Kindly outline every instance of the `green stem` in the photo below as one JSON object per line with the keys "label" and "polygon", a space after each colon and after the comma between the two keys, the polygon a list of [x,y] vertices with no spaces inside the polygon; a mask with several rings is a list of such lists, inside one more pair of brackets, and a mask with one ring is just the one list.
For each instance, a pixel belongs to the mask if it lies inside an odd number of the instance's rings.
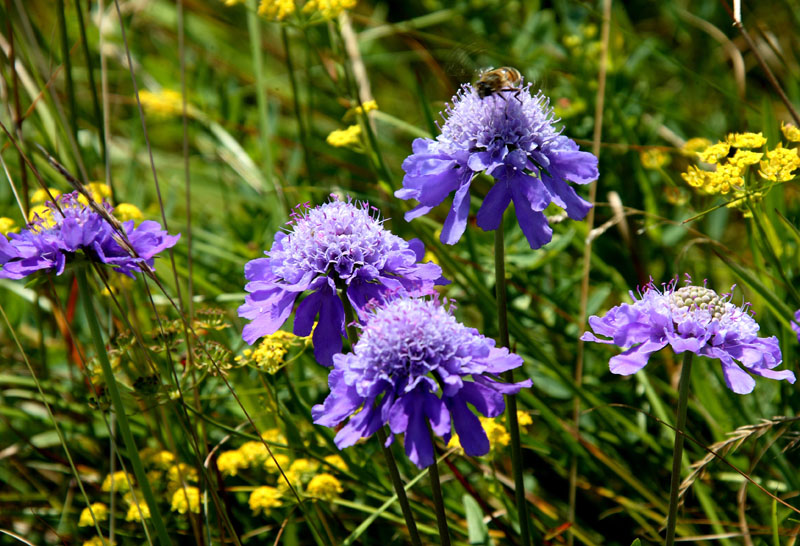
{"label": "green stem", "polygon": [[281,36],[286,58],[286,63],[292,94],[293,107],[298,129],[300,140],[304,155],[304,159],[306,166],[306,173],[309,180],[314,180],[313,176],[311,156],[307,135],[301,109],[299,93],[299,87],[291,54],[290,43],[288,33],[286,26],[281,25]]}
{"label": "green stem", "polygon": [[[450,539],[442,494],[439,474],[438,469],[438,464],[434,455],[434,462],[428,467],[433,495],[434,504],[439,532],[441,546],[450,546]],[[432,444],[433,442],[435,446],[435,439],[432,431],[430,431]]]}
{"label": "green stem", "polygon": [[122,400],[108,357],[97,318],[92,305],[92,298],[85,269],[81,268],[77,272],[80,294],[91,332],[97,355],[116,416],[118,425],[136,478],[151,514],[151,518],[160,542],[164,546],[168,546],[172,544],[161,516],[159,508],[140,459],[135,441],[131,432],[128,420]]}
{"label": "green stem", "polygon": [[[507,410],[507,423],[511,439],[512,468],[515,486],[515,494],[522,544],[526,546],[530,544],[530,533],[524,487],[522,468],[521,443],[517,415],[517,406],[515,397],[511,395],[505,395]],[[507,298],[505,280],[504,245],[504,233],[502,218],[495,232],[495,257],[496,295],[498,318],[499,341],[501,346],[510,348],[508,328]],[[509,370],[503,374],[504,380],[510,383],[514,383],[513,370]]]}
{"label": "green stem", "polygon": [[[415,546],[421,546],[421,542],[411,508],[395,461],[390,447],[386,447],[387,436],[384,427],[378,429],[377,434],[390,475],[393,486],[398,498],[399,503],[409,532],[411,543]],[[351,346],[351,350],[355,346],[357,338],[357,332],[354,326],[355,318],[355,314],[344,289],[340,289],[340,298],[343,303],[345,314],[346,328]]]}
{"label": "green stem", "polygon": [[672,467],[668,515],[665,546],[672,546],[674,543],[677,520],[678,498],[681,471],[685,424],[686,420],[688,396],[691,373],[692,353],[686,350],[684,356],[680,379],[678,407],[676,417],[675,438]]}

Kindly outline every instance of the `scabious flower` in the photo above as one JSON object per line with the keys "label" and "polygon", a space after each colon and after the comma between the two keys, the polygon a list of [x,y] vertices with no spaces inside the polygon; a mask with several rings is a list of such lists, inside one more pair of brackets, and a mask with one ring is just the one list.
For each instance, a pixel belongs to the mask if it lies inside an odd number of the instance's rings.
{"label": "scabious flower", "polygon": [[658,289],[652,281],[640,293],[638,298],[631,292],[632,304],[623,303],[611,309],[604,317],[592,316],[588,321],[594,333],[587,332],[582,336],[582,340],[616,345],[626,350],[622,354],[612,357],[609,362],[611,373],[623,375],[633,374],[644,367],[652,354],[668,345],[677,353],[689,351],[697,355],[720,360],[727,387],[739,394],[748,394],[754,389],[755,381],[750,374],[795,383],[795,374],[788,370],[772,370],[781,364],[782,356],[776,337],[758,338],[759,325],[753,318],[748,303],[739,307],[730,302],[732,293],[719,295],[708,287],[691,285],[687,276],[687,284],[679,288],[677,278]]}
{"label": "scabious flower", "polygon": [[[134,227],[133,220],[123,222],[120,227],[138,256],[133,256],[118,243],[119,235],[115,229],[93,209],[79,202],[77,192],[58,196],[57,207],[51,203],[22,232],[9,234],[9,241],[0,236],[0,278],[20,279],[35,272],[54,270],[57,275],[62,274],[68,260],[80,251],[90,259],[112,266],[118,272],[133,278],[133,273],[140,271],[143,264],[153,267],[155,255],[175,245],[181,235],[169,236],[156,221],[145,221]],[[106,203],[102,203],[108,212],[114,210]]]}
{"label": "scabious flower", "polygon": [[794,317],[794,321],[791,322],[791,327],[797,336],[798,342],[800,342],[800,309],[795,312]]}
{"label": "scabious flower", "polygon": [[597,158],[590,153],[579,151],[576,143],[562,134],[555,126],[555,120],[547,98],[540,92],[532,96],[529,83],[517,92],[500,92],[481,98],[471,84],[464,84],[446,109],[444,126],[436,140],[421,138],[414,141],[412,154],[402,163],[405,174],[402,188],[394,193],[400,199],[416,199],[420,204],[405,215],[407,221],[428,213],[454,191],[453,203],[441,233],[442,242],[455,245],[466,228],[470,202],[469,193],[471,181],[480,172],[494,177],[495,181],[477,214],[477,224],[486,231],[497,229],[506,208],[512,200],[520,226],[532,248],[538,248],[551,241],[552,231],[542,211],[552,202],[565,210],[571,219],[582,220],[592,205],[580,197],[568,183],[586,184],[598,179]]}
{"label": "scabious flower", "polygon": [[[239,316],[253,321],[243,329],[243,339],[250,344],[277,331],[291,314],[296,300],[302,292],[311,292],[297,307],[293,331],[295,335],[305,337],[313,332],[314,355],[322,365],[331,366],[333,354],[341,352],[345,325],[344,309],[339,290],[346,296],[359,316],[363,317],[365,305],[371,300],[383,301],[387,294],[399,291],[431,291],[435,283],[443,283],[441,268],[433,263],[416,263],[424,257],[424,245],[418,240],[406,241],[385,229],[377,211],[367,203],[334,200],[309,210],[295,209],[288,233],[278,232],[266,257],[248,262],[244,268],[247,280],[245,304],[239,307]],[[317,314],[319,318],[317,325],[313,327]]]}
{"label": "scabious flower", "polygon": [[335,444],[341,449],[353,445],[360,439],[370,436],[387,423],[394,434],[405,433],[405,452],[420,469],[434,463],[433,446],[428,426],[447,443],[451,436],[451,424],[459,436],[467,455],[483,455],[489,451],[489,442],[477,416],[467,407],[468,403],[486,417],[495,417],[504,411],[504,394],[514,394],[531,384],[530,379],[510,385],[496,381],[494,375],[520,366],[523,359],[504,348],[494,348],[494,341],[457,322],[450,308],[431,298],[411,298],[402,295],[372,310],[362,328],[361,337],[351,353],[334,355],[334,368],[329,375],[330,393],[323,404],[314,406],[312,413],[315,423],[333,428],[350,418],[335,436]]}

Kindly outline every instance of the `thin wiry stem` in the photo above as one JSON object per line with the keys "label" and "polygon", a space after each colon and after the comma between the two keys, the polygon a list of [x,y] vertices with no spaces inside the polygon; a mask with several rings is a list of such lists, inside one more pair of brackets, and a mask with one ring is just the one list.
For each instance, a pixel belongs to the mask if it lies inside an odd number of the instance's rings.
{"label": "thin wiry stem", "polygon": [[673,455],[668,516],[665,542],[666,546],[673,546],[677,522],[678,496],[680,485],[680,479],[687,408],[689,387],[691,376],[691,369],[693,353],[687,350],[684,354],[682,369],[680,377],[678,406],[676,415],[675,436]]}
{"label": "thin wiry stem", "polygon": [[[435,457],[433,463],[428,467],[432,490],[437,523],[439,531],[440,544],[443,546],[450,546],[450,538],[441,487],[441,484],[438,469],[438,462]],[[432,442],[435,446],[435,438],[429,424],[428,427]]]}
{"label": "thin wiry stem", "polygon": [[[610,35],[611,4],[613,0],[603,0],[603,16],[601,34],[601,45],[599,54],[598,85],[595,108],[595,119],[592,144],[592,153],[599,158],[601,142],[607,68],[607,53]],[[586,328],[589,287],[589,279],[591,267],[592,238],[587,236],[582,259],[582,271],[578,323],[581,336]],[[578,462],[577,456],[573,455],[570,466],[569,479],[568,521],[574,524],[576,514]],[[583,379],[583,372],[585,343],[579,335],[577,344],[576,361],[574,373],[575,386],[580,389]],[[595,215],[595,207],[597,192],[597,180],[589,185],[589,201],[592,205],[586,218],[587,226],[587,231],[591,236]],[[580,398],[576,396],[573,403],[573,423],[576,434],[579,434],[579,425],[581,410]],[[574,542],[574,534],[570,532],[568,536],[568,545],[572,546]]]}

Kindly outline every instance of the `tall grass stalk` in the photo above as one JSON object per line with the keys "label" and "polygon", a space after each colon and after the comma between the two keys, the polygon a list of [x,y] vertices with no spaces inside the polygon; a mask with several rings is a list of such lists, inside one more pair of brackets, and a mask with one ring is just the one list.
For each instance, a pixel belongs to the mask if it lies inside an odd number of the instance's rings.
{"label": "tall grass stalk", "polygon": [[[522,466],[521,444],[517,412],[517,403],[514,395],[505,395],[507,419],[507,424],[511,438],[512,469],[515,487],[515,500],[517,508],[522,545],[526,546],[530,544],[531,537],[525,496]],[[495,232],[495,279],[498,325],[498,336],[500,346],[508,348],[511,352],[508,324],[507,299],[505,275],[505,248],[503,219],[502,217]],[[503,373],[504,380],[509,383],[514,383],[514,374],[512,369]]]}
{"label": "tall grass stalk", "polygon": [[80,294],[91,333],[97,356],[116,416],[119,427],[134,474],[151,514],[151,519],[160,543],[164,546],[169,546],[171,542],[148,478],[139,455],[136,443],[132,434],[126,412],[106,350],[101,331],[93,305],[92,293],[88,282],[85,268],[79,268],[76,272]]}
{"label": "tall grass stalk", "polygon": [[668,546],[674,545],[676,527],[677,523],[678,495],[681,481],[680,477],[682,464],[682,459],[689,387],[693,352],[685,351],[680,378],[678,403],[676,415],[675,438],[672,463],[669,504],[665,543]]}
{"label": "tall grass stalk", "polygon": [[[443,546],[450,546],[450,539],[448,526],[442,492],[437,460],[435,456],[433,463],[428,467],[438,528],[440,543]],[[435,445],[435,437],[429,423],[428,427],[433,445]]]}

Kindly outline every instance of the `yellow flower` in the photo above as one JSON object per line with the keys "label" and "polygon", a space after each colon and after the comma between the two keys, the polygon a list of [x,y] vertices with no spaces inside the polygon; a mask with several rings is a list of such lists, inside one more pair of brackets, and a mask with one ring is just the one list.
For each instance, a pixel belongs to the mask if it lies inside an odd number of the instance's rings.
{"label": "yellow flower", "polygon": [[281,469],[285,469],[290,465],[290,460],[288,456],[284,454],[277,453],[273,453],[274,459],[268,456],[264,463],[264,467],[266,471],[271,472],[278,472],[278,468],[276,465],[276,460]]}
{"label": "yellow flower", "polygon": [[[261,438],[268,443],[271,444],[273,443],[286,444],[286,440],[284,436],[278,428],[270,428],[265,431],[261,434]],[[293,334],[289,334],[294,338]]]}
{"label": "yellow flower", "polygon": [[710,140],[700,137],[696,137],[690,139],[685,143],[681,149],[681,154],[691,157],[695,157],[697,153],[702,151],[706,149],[711,146]]}
{"label": "yellow flower", "polygon": [[455,452],[460,455],[464,455],[464,450],[460,443],[460,438],[459,440],[458,434],[453,434],[450,439],[446,447],[449,449],[451,448],[455,448]]}
{"label": "yellow flower", "polygon": [[717,165],[716,171],[710,173],[709,183],[706,189],[710,193],[719,193],[726,194],[730,192],[733,187],[742,187],[744,183],[741,170],[737,165],[730,164]]}
{"label": "yellow flower", "polygon": [[[91,182],[85,186],[87,191],[95,202],[102,204],[103,200],[110,201],[111,195],[111,190],[109,186],[100,182]],[[78,201],[84,205],[88,205],[88,199],[82,194],[78,196]]]}
{"label": "yellow flower", "polygon": [[234,6],[238,4],[243,3],[246,1],[244,0],[224,0],[225,5],[228,6]]}
{"label": "yellow flower", "polygon": [[198,473],[197,469],[185,463],[179,463],[168,468],[167,477],[168,481],[174,484],[179,484],[182,480],[186,482],[198,482]]}
{"label": "yellow flower", "polygon": [[361,107],[357,105],[351,108],[345,113],[344,120],[348,120],[358,115],[379,109],[376,100],[368,100],[370,101],[363,102]]}
{"label": "yellow flower", "polygon": [[[300,485],[308,481],[318,469],[320,464],[315,460],[301,458],[293,461],[285,473],[288,480],[293,485]],[[285,485],[285,480],[282,484]]]}
{"label": "yellow flower", "polygon": [[495,419],[481,417],[480,420],[482,426],[490,442],[490,449],[494,451],[500,447],[506,447],[510,442],[510,435],[502,424]]}
{"label": "yellow flower", "polygon": [[704,151],[697,153],[701,161],[707,163],[715,163],[720,159],[726,157],[729,152],[731,144],[725,142],[720,142],[708,147]]}
{"label": "yellow flower", "polygon": [[303,12],[308,14],[315,10],[316,10],[326,19],[331,19],[337,17],[343,10],[354,8],[357,2],[356,0],[308,0],[303,8]]}
{"label": "yellow flower", "polygon": [[[284,361],[284,358],[290,348],[298,342],[303,339],[289,332],[279,330],[274,333],[264,338],[260,343],[255,350],[249,349],[245,349],[241,355],[237,356],[234,360],[241,364],[250,364],[269,374],[277,373]],[[279,443],[285,443],[285,438],[284,440]]]}
{"label": "yellow flower", "polygon": [[793,142],[800,142],[800,129],[796,126],[792,124],[784,124],[782,121],[781,126],[781,130],[784,136],[788,141]]}
{"label": "yellow flower", "polygon": [[28,220],[32,223],[39,219],[41,222],[37,225],[42,229],[46,229],[54,226],[57,223],[53,217],[53,212],[47,205],[35,205],[29,209],[29,216]]}
{"label": "yellow flower", "polygon": [[783,148],[782,144],[778,144],[776,148],[766,152],[767,160],[760,163],[760,169],[759,174],[764,178],[771,181],[780,182],[791,180],[794,176],[794,171],[800,167],[800,158],[796,149],[788,148]]}
{"label": "yellow flower", "polygon": [[346,147],[353,146],[360,143],[361,127],[360,125],[352,125],[347,128],[342,130],[335,130],[327,136],[326,141],[328,144],[334,147]]}
{"label": "yellow flower", "polygon": [[103,538],[99,536],[95,536],[90,539],[82,542],[82,546],[109,546],[112,544],[108,540]]}
{"label": "yellow flower", "polygon": [[79,527],[88,526],[94,526],[95,523],[92,517],[92,512],[94,513],[94,517],[98,523],[108,519],[108,507],[102,503],[91,503],[91,511],[89,507],[83,509],[80,515],[78,525]]}
{"label": "yellow flower", "polygon": [[278,507],[282,504],[280,500],[281,494],[276,488],[268,486],[262,486],[255,489],[251,494],[249,498],[249,505],[255,516],[260,512],[267,516],[271,509]]}
{"label": "yellow flower", "polygon": [[682,178],[691,186],[697,188],[704,188],[708,183],[710,172],[700,169],[695,166],[690,166],[687,170],[687,172],[681,174]]}
{"label": "yellow flower", "polygon": [[118,471],[113,474],[107,475],[101,486],[102,491],[107,492],[112,491],[112,486],[114,492],[119,492],[124,493],[130,490],[130,484],[132,484],[134,480],[133,476],[123,471]]}
{"label": "yellow flower", "polygon": [[13,219],[6,217],[0,217],[0,234],[4,235],[8,235],[10,233],[15,233],[19,231],[19,229]]}
{"label": "yellow flower", "polygon": [[330,474],[324,473],[320,473],[313,477],[308,484],[306,491],[307,496],[317,498],[326,501],[332,500],[343,492],[343,488],[339,480]]}
{"label": "yellow flower", "polygon": [[139,93],[139,99],[146,113],[161,118],[177,115],[182,113],[182,96],[180,92],[168,89],[163,89],[155,93],[147,90],[141,90]]}
{"label": "yellow flower", "polygon": [[48,188],[50,195],[46,192],[44,188],[38,188],[31,196],[29,201],[33,204],[38,204],[47,202],[52,200],[50,196],[51,194],[53,199],[56,199],[63,193],[58,190],[54,188]]}
{"label": "yellow flower", "polygon": [[151,458],[151,462],[156,466],[166,469],[168,469],[175,460],[175,455],[168,451],[162,450],[154,454]]}
{"label": "yellow flower", "polygon": [[741,169],[746,168],[744,167],[758,163],[764,155],[762,152],[754,152],[743,149],[738,149],[734,155],[734,156],[729,159],[729,163]]}
{"label": "yellow flower", "polygon": [[517,411],[518,426],[525,427],[530,425],[534,422],[529,412],[522,411]]}
{"label": "yellow flower", "polygon": [[258,9],[258,14],[272,20],[282,21],[287,17],[295,12],[296,8],[294,0],[261,0]]}
{"label": "yellow flower", "polygon": [[266,446],[261,441],[250,441],[245,443],[238,449],[248,467],[252,468],[263,463],[269,456]]}
{"label": "yellow flower", "polygon": [[171,505],[171,510],[184,515],[188,510],[194,513],[200,513],[200,492],[198,488],[193,486],[189,486],[185,488],[179,487],[172,496]]}
{"label": "yellow flower", "polygon": [[124,222],[130,220],[143,220],[143,215],[140,209],[134,205],[129,203],[121,203],[114,208],[113,213],[120,221]]}
{"label": "yellow flower", "polygon": [[324,461],[333,467],[342,471],[347,471],[347,466],[342,457],[336,454],[328,455],[328,456],[324,457]]}
{"label": "yellow flower", "polygon": [[147,504],[143,501],[136,503],[137,502],[132,502],[129,507],[126,516],[126,521],[141,521],[144,519],[150,519],[151,515],[150,509]]}
{"label": "yellow flower", "polygon": [[755,133],[747,132],[749,133],[732,133],[727,136],[726,141],[732,146],[738,148],[758,148],[762,146],[766,143],[766,139],[761,132]]}
{"label": "yellow flower", "polygon": [[640,152],[640,160],[644,169],[656,170],[668,164],[671,156],[662,150],[653,148]]}
{"label": "yellow flower", "polygon": [[236,476],[239,470],[247,467],[246,461],[242,455],[238,450],[230,450],[220,454],[217,459],[217,467],[224,476]]}

